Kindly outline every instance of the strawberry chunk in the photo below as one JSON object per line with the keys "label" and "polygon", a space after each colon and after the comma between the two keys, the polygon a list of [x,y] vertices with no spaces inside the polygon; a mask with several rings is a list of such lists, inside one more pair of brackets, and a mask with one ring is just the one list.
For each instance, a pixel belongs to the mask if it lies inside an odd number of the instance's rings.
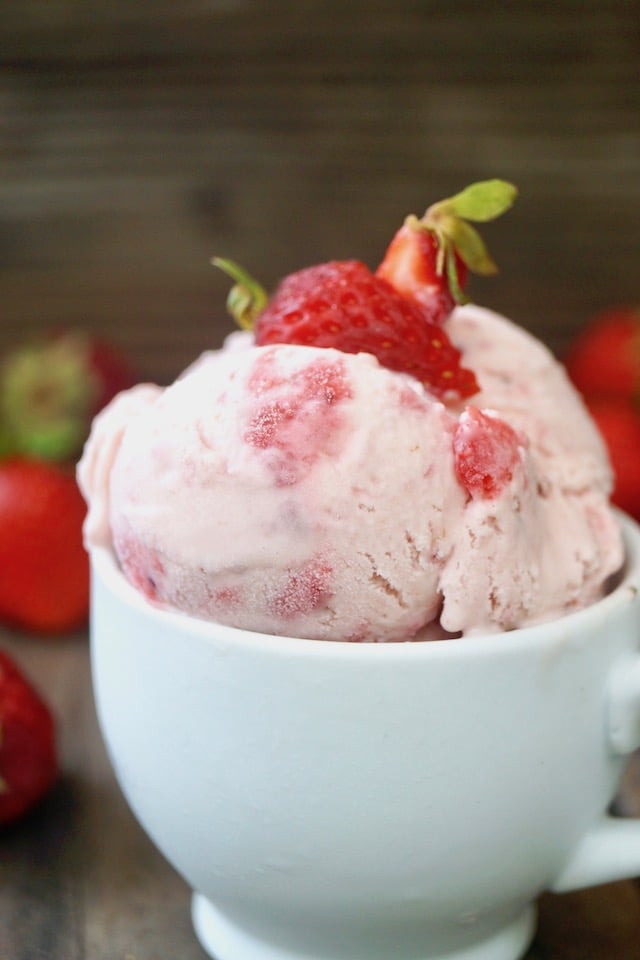
{"label": "strawberry chunk", "polygon": [[340,407],[342,401],[352,396],[343,363],[315,359],[300,369],[286,375],[278,371],[271,350],[256,361],[249,385],[254,402],[242,436],[243,440],[263,453],[267,464],[273,472],[276,484],[282,486],[296,483],[310,472],[317,459],[326,453],[335,454],[339,445],[340,429],[343,422]]}
{"label": "strawberry chunk", "polygon": [[271,603],[273,614],[279,618],[285,620],[293,619],[298,616],[307,614],[320,607],[328,601],[332,595],[331,582],[333,572],[329,564],[320,558],[314,558],[306,564],[297,569],[290,571],[281,589],[272,599]]}
{"label": "strawberry chunk", "polygon": [[488,414],[471,405],[462,415],[456,429],[453,440],[455,469],[459,480],[473,498],[491,499],[499,496],[512,480],[520,459],[521,439],[514,429],[502,419]]}

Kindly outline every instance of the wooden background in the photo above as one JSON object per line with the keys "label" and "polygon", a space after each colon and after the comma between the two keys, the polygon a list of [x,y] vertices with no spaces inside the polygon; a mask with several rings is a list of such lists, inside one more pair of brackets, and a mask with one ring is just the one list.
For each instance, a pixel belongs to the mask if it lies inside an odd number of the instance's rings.
{"label": "wooden background", "polygon": [[1,0],[0,10],[0,349],[42,327],[68,322],[107,332],[135,355],[142,376],[167,381],[204,348],[218,344],[228,326],[223,304],[228,282],[208,264],[212,253],[224,254],[244,262],[268,287],[292,269],[333,257],[360,257],[374,266],[399,220],[476,179],[503,175],[522,191],[515,210],[486,231],[502,275],[472,285],[473,299],[501,310],[542,336],[558,352],[594,311],[613,302],[640,300],[637,258],[640,209],[640,3],[630,0],[379,0],[268,2],[233,0]]}

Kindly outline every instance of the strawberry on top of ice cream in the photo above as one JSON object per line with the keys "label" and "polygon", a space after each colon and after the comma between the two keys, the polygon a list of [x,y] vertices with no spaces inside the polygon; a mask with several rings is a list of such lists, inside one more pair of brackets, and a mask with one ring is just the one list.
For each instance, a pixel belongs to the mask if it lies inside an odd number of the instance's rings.
{"label": "strawberry on top of ice cream", "polygon": [[[456,306],[468,267],[489,274],[494,266],[469,220],[490,219],[511,204],[515,191],[500,181],[488,181],[432,207],[423,220],[408,218],[375,274],[357,261],[335,261],[286,277],[270,301],[233,262],[218,261],[237,281],[230,298],[234,313],[251,332],[206,355],[164,392],[152,387],[122,395],[98,417],[78,472],[90,507],[86,530],[87,545],[113,547],[126,577],[152,602],[257,632],[341,641],[397,641],[512,628],[552,617],[592,602],[622,559],[621,537],[608,500],[612,480],[601,440],[562,368],[539,342],[496,314],[470,306]],[[532,373],[523,384],[523,357]]]}

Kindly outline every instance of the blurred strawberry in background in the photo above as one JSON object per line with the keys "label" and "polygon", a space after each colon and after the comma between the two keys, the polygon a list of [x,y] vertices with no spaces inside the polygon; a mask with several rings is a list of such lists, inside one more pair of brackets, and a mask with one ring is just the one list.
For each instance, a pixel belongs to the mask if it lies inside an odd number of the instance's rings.
{"label": "blurred strawberry in background", "polygon": [[50,789],[57,777],[58,769],[55,722],[50,709],[24,673],[6,653],[0,650],[0,826],[17,820],[30,810]]}
{"label": "blurred strawberry in background", "polygon": [[640,521],[640,306],[622,306],[611,308],[596,315],[569,347],[565,361],[571,379],[580,391],[606,442],[616,478],[612,499],[619,507]]}
{"label": "blurred strawberry in background", "polygon": [[630,306],[619,306],[599,313],[587,325],[570,346],[565,362],[573,382],[585,397],[596,396],[614,397],[634,403],[640,401],[640,307]]}
{"label": "blurred strawberry in background", "polygon": [[18,346],[0,359],[0,450],[7,454],[22,455],[55,462],[68,462],[76,459],[86,438],[92,417],[117,393],[134,383],[133,370],[124,354],[107,341],[77,330],[53,332],[43,339]]}
{"label": "blurred strawberry in background", "polygon": [[86,509],[75,480],[75,465],[89,432],[92,418],[115,394],[136,382],[133,370],[126,356],[108,341],[77,330],[63,330],[9,350],[0,361],[0,622],[31,632],[49,634],[68,632],[82,626],[88,617],[89,575],[87,557],[82,546],[82,524]]}
{"label": "blurred strawberry in background", "polygon": [[72,468],[26,458],[8,458],[0,464],[0,620],[6,624],[33,632],[48,634],[70,631],[82,626],[87,618],[89,583],[88,559],[82,543],[82,525],[85,514],[85,504],[78,488]]}
{"label": "blurred strawberry in background", "polygon": [[613,500],[621,509],[640,520],[640,413],[628,403],[615,398],[597,397],[586,398],[587,405],[606,442],[616,479],[613,496]]}

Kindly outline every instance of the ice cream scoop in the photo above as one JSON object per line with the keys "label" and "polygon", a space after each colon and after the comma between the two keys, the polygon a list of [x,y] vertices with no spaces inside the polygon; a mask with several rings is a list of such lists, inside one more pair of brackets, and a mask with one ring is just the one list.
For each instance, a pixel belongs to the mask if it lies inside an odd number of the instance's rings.
{"label": "ice cream scoop", "polygon": [[537,340],[497,314],[470,305],[455,309],[444,328],[476,377],[481,390],[467,400],[442,401],[409,374],[386,369],[370,354],[292,344],[255,345],[250,335],[219,351],[210,351],[169,388],[144,387],[121,395],[97,419],[79,468],[79,479],[90,506],[86,527],[87,544],[111,544],[127,578],[153,602],[245,629],[288,636],[348,641],[396,641],[509,629],[560,615],[595,601],[622,560],[621,535],[608,501],[612,478],[603,444],[562,367]]}

